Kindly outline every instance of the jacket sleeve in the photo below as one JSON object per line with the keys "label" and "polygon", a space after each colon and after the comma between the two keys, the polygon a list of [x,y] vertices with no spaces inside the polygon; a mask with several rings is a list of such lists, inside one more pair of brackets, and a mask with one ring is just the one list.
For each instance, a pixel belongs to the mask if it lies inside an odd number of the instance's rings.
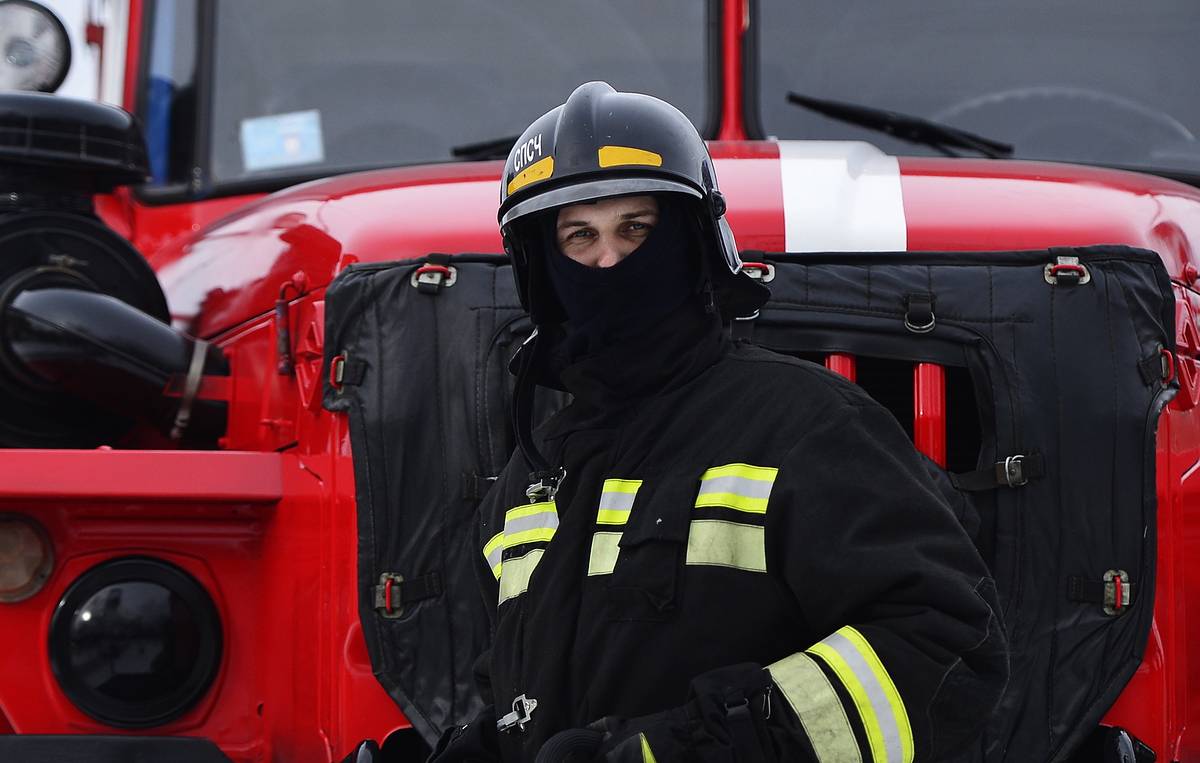
{"label": "jacket sleeve", "polygon": [[[511,461],[481,503],[476,515],[475,530],[469,542],[472,546],[471,561],[489,622],[489,639],[494,632],[497,613],[501,548],[496,538],[501,532],[506,498],[511,493],[514,469]],[[465,763],[500,760],[495,727],[497,717],[490,677],[490,648],[476,656],[473,666],[474,679],[486,706],[467,724],[446,729],[428,763]]]}
{"label": "jacket sleeve", "polygon": [[790,588],[811,631],[828,635],[767,667],[776,687],[773,731],[801,740],[801,750],[819,761],[867,761],[893,763],[933,760],[976,739],[1007,683],[1007,649],[992,579],[977,551],[930,480],[918,453],[890,413],[867,399],[827,417],[802,437],[781,463],[766,513],[767,565]]}

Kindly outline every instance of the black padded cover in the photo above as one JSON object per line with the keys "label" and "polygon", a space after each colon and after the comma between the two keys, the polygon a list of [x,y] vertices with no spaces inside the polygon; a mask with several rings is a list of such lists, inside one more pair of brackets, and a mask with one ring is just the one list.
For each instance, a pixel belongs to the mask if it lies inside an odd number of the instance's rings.
{"label": "black padded cover", "polygon": [[[1002,253],[743,254],[745,260],[773,263],[772,299],[755,320],[739,324],[734,332],[772,349],[798,355],[844,352],[866,357],[940,363],[968,375],[977,407],[978,457],[965,468],[986,469],[1008,455],[1040,453],[1045,474],[1018,488],[1001,487],[951,496],[997,580],[1012,649],[1012,680],[982,742],[961,758],[975,762],[1063,760],[1094,727],[1140,663],[1152,616],[1155,534],[1154,435],[1158,414],[1175,390],[1158,375],[1160,351],[1174,351],[1172,294],[1168,276],[1155,254],[1122,246]],[[373,665],[381,681],[428,740],[447,724],[469,718],[479,706],[471,681],[471,657],[484,647],[487,631],[470,565],[475,550],[471,516],[482,477],[497,474],[514,446],[508,423],[506,359],[528,328],[519,311],[509,270],[502,258],[463,254],[445,260],[457,270],[454,286],[420,291],[411,281],[418,263],[352,266],[328,289],[326,362],[345,355],[346,385],[326,388],[325,407],[349,413],[359,510],[361,616]],[[374,587],[384,571],[422,580],[437,572],[445,592],[415,604],[398,619],[385,619],[374,608]],[[1100,603],[1072,600],[1067,593],[1072,578],[1099,585],[1106,570],[1126,570],[1134,587],[1134,603],[1118,616],[1105,615]],[[1089,271],[1088,283],[1047,283],[1044,266],[1078,256]],[[541,394],[543,414],[562,402],[560,395]],[[931,312],[935,325],[923,334],[904,326],[925,324]]]}

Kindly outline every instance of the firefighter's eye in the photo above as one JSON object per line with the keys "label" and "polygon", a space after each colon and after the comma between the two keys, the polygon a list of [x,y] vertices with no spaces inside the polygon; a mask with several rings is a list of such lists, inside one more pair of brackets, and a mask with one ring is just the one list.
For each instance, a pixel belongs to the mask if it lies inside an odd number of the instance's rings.
{"label": "firefighter's eye", "polygon": [[565,235],[563,242],[575,242],[584,241],[595,236],[595,231],[589,228],[579,228]]}

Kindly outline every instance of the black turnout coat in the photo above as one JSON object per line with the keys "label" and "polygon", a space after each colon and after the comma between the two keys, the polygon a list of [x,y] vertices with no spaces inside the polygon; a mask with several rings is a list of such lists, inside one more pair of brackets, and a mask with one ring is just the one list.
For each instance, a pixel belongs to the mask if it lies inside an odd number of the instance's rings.
{"label": "black turnout coat", "polygon": [[[893,417],[856,386],[814,364],[729,341],[712,318],[680,312],[641,340],[570,365],[557,376],[575,399],[536,432],[545,455],[567,473],[553,502],[531,503],[525,496],[529,468],[517,453],[481,507],[478,540],[481,584],[491,617],[494,645],[478,664],[489,708],[475,737],[489,747],[458,758],[531,761],[552,734],[613,717],[663,720],[634,725],[637,759],[875,761],[932,760],[972,742],[999,697],[1007,677],[1007,655],[990,573],[931,480],[924,462]],[[747,689],[761,751],[743,751],[746,735],[726,734],[695,711],[696,693],[758,673],[768,685]],[[537,701],[526,725],[493,735],[492,729],[519,696]],[[691,701],[693,711],[662,715]]]}

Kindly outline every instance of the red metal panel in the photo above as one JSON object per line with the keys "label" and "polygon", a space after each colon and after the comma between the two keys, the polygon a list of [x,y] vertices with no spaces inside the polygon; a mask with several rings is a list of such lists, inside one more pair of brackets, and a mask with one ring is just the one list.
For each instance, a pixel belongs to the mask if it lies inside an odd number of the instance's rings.
{"label": "red metal panel", "polygon": [[856,357],[848,354],[835,353],[827,356],[825,360],[825,364],[827,368],[853,382],[856,382],[857,370]]}
{"label": "red metal panel", "polygon": [[941,365],[926,363],[917,363],[914,370],[914,443],[920,451],[944,468],[946,464],[946,391],[945,370]]}
{"label": "red metal panel", "polygon": [[5,451],[0,463],[0,501],[81,499],[91,501],[155,501],[241,503],[265,504],[278,502],[283,495],[281,455],[276,453],[179,451],[119,451],[104,448],[87,451],[17,449]]}

